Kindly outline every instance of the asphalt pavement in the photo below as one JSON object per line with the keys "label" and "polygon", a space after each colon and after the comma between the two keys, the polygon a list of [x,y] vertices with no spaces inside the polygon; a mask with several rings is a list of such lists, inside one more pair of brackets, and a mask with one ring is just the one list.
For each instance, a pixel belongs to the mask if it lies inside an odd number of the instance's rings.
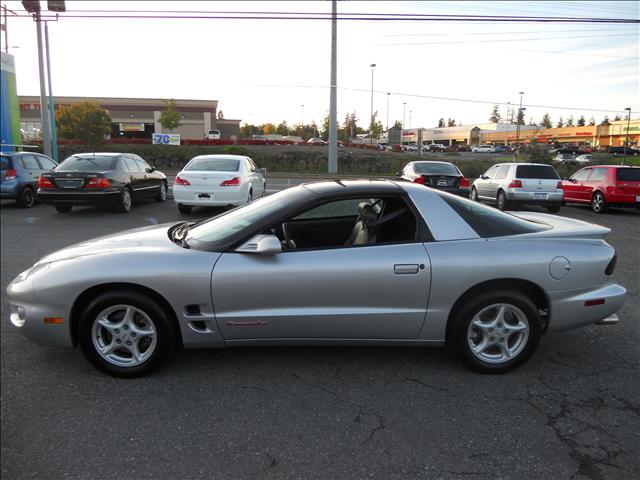
{"label": "asphalt pavement", "polygon": [[[598,216],[585,207],[564,207],[559,214],[612,227],[608,240],[619,252],[615,279],[630,291],[616,326],[593,326],[544,337],[536,353],[525,365],[504,376],[474,374],[446,349],[358,347],[292,347],[181,351],[152,377],[126,381],[105,376],[89,365],[79,350],[37,346],[21,336],[9,325],[5,289],[10,281],[44,255],[69,244],[136,226],[210,216],[219,209],[196,209],[189,215],[180,215],[172,202],[137,204],[129,215],[100,208],[78,208],[65,215],[44,204],[25,211],[4,200],[0,209],[2,313],[1,340],[1,475],[8,479],[124,479],[269,478],[582,479],[627,479],[640,477],[640,414],[638,360],[640,306],[638,268],[639,261],[640,212],[619,210]],[[269,189],[275,191],[302,179],[270,179]]]}

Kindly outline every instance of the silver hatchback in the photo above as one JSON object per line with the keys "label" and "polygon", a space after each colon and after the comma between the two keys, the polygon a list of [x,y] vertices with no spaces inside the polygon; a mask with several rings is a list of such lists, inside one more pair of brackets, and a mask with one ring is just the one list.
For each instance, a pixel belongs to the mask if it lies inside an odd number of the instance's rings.
{"label": "silver hatchback", "polygon": [[553,166],[545,164],[523,163],[501,163],[493,166],[473,182],[470,196],[471,200],[495,203],[500,210],[510,210],[516,205],[530,204],[545,206],[548,211],[554,213],[560,210],[563,200],[562,184],[559,176]]}

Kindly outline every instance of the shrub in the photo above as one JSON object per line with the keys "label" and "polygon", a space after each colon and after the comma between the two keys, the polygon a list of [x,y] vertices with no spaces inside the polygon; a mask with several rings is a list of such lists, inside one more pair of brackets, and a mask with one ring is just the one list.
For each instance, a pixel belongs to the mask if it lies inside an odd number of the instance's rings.
{"label": "shrub", "polygon": [[223,153],[227,154],[244,155],[248,155],[248,153],[247,149],[241,146],[229,145],[225,146],[222,150]]}
{"label": "shrub", "polygon": [[527,161],[533,163],[542,163],[551,164],[553,158],[553,154],[549,153],[549,148],[547,144],[534,143],[527,144],[524,151],[524,156]]}

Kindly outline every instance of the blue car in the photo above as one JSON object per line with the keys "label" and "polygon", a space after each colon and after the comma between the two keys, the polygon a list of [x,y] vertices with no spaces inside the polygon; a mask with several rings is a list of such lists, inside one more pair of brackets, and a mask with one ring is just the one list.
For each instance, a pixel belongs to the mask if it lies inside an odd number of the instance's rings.
{"label": "blue car", "polygon": [[0,154],[0,199],[14,199],[19,207],[26,208],[32,207],[35,203],[38,186],[38,179],[41,174],[48,172],[54,169],[57,165],[54,160],[44,155],[30,152],[9,152]]}
{"label": "blue car", "polygon": [[512,152],[512,148],[508,146],[496,146],[495,149],[495,153],[510,153]]}

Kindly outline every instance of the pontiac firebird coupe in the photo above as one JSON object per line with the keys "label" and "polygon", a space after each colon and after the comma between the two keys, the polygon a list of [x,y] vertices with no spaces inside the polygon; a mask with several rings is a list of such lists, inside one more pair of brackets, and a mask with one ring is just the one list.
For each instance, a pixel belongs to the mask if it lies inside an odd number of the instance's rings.
{"label": "pontiac firebird coupe", "polygon": [[603,239],[610,229],[550,214],[523,212],[507,213],[440,191],[407,182],[381,181],[337,181],[306,184],[271,195],[207,220],[141,228],[81,243],[48,255],[17,277],[7,288],[11,322],[22,334],[43,345],[80,346],[90,362],[107,374],[124,377],[142,376],[155,370],[180,344],[186,348],[258,345],[433,345],[452,344],[469,366],[481,372],[502,373],[522,364],[533,352],[543,332],[556,332],[595,323],[616,324],[627,290],[609,280],[617,263],[614,249]]}

